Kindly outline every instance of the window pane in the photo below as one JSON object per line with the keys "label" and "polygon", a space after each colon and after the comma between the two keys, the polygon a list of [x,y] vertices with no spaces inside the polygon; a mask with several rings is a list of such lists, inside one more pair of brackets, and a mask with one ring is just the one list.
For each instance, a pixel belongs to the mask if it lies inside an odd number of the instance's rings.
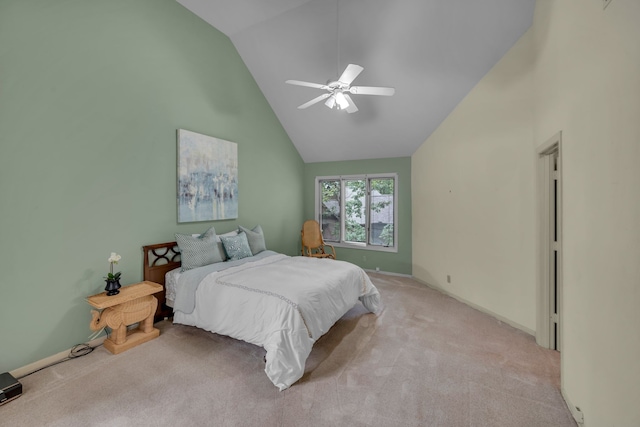
{"label": "window pane", "polygon": [[394,185],[395,183],[393,178],[370,179],[370,189],[371,193],[370,200],[370,244],[380,246],[394,246]]}
{"label": "window pane", "polygon": [[340,219],[341,215],[340,196],[340,180],[320,180],[321,196],[321,220],[320,226],[322,231],[324,241],[335,242],[340,242]]}
{"label": "window pane", "polygon": [[364,180],[345,180],[345,233],[346,231],[345,241],[352,242],[366,243],[366,219],[365,215],[366,211],[366,189]]}

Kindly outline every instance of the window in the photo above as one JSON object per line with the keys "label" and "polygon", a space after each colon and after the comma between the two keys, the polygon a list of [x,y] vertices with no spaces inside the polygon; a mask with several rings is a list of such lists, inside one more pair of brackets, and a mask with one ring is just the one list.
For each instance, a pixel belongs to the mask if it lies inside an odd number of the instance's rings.
{"label": "window", "polygon": [[342,176],[336,177],[316,177],[316,216],[319,220],[324,240],[337,246],[350,247],[386,251],[397,251],[397,174],[381,174],[377,175]]}

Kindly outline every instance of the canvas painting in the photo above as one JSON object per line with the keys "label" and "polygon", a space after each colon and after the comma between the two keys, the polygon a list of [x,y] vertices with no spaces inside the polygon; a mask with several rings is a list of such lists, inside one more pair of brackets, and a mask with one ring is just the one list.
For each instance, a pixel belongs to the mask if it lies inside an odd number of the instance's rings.
{"label": "canvas painting", "polygon": [[237,144],[232,142],[181,129],[178,129],[178,185],[177,198],[179,223],[216,220],[233,219],[238,218],[238,175]]}

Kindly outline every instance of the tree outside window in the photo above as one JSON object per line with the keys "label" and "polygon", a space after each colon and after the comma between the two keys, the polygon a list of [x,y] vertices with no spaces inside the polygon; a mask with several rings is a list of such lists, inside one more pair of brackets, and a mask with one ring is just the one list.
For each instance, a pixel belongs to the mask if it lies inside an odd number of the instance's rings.
{"label": "tree outside window", "polygon": [[324,241],[351,243],[359,245],[390,247],[395,246],[395,204],[396,178],[394,174],[389,176],[362,177],[318,178],[321,207],[321,225]]}

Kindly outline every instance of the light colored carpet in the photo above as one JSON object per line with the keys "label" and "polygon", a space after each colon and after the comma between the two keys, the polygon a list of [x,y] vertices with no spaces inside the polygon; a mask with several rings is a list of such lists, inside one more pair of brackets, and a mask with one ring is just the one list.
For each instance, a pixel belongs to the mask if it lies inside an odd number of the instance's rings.
{"label": "light colored carpet", "polygon": [[384,311],[378,316],[368,313],[359,303],[316,343],[308,361],[304,377],[289,389],[280,393],[264,374],[263,349],[240,341],[165,321],[157,324],[161,331],[161,337],[116,356],[99,347],[91,354],[44,370],[22,379],[24,395],[0,408],[0,426],[412,426],[576,426],[559,392],[559,353],[538,347],[531,336],[408,278],[370,274],[383,299]]}

